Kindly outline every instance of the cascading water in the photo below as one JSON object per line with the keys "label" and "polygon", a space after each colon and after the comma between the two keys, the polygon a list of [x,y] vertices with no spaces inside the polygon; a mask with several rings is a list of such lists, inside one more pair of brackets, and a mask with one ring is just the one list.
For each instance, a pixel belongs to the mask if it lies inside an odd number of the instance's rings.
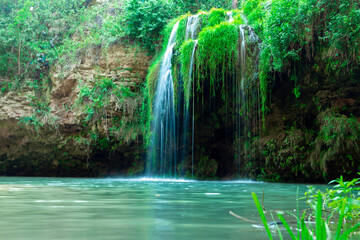
{"label": "cascading water", "polygon": [[[194,96],[195,90],[194,81],[192,81],[192,75],[194,63],[195,52],[197,44],[197,40],[195,40],[195,42],[193,50],[191,56],[190,66],[189,69],[189,79],[187,88],[189,94],[191,87],[191,82],[192,84],[193,97],[192,110],[192,119],[191,140],[191,175],[193,178],[194,174],[194,152],[195,136],[194,138],[195,131],[194,133],[195,127],[195,111]],[[199,15],[193,15],[195,16],[190,16],[187,21],[186,28],[186,33],[185,40],[191,39],[195,39],[196,38],[199,31],[200,25],[200,20]],[[189,107],[185,107],[185,119],[184,117],[185,124],[185,133],[186,135],[187,128],[189,121]],[[186,137],[185,139],[185,144],[184,142],[185,150],[187,145],[186,142]]]}
{"label": "cascading water", "polygon": [[151,126],[151,130],[152,134],[148,152],[147,169],[147,174],[150,175],[167,176],[176,177],[177,155],[178,157],[177,151],[175,118],[174,91],[173,80],[171,70],[171,60],[176,38],[176,33],[179,25],[179,21],[173,27],[164,57],[161,66],[153,107],[153,118]]}
{"label": "cascading water", "polygon": [[[185,41],[190,39],[195,40],[200,28],[200,20],[199,15],[194,15],[189,17],[188,16],[185,35]],[[186,103],[184,108],[183,131],[183,144],[182,142],[183,150],[183,154],[180,155],[184,158],[180,160],[184,160],[188,149],[187,131],[189,123],[189,103]],[[194,129],[195,125],[194,118],[195,113],[194,110],[194,99],[193,97],[192,110],[192,114],[191,145],[192,143],[191,150],[191,172],[193,178],[194,162]],[[193,92],[192,96],[194,96],[194,83],[192,80],[192,76],[194,61],[195,52],[197,44],[197,39],[195,42],[192,53],[189,69],[189,78],[187,87],[187,92],[189,93],[191,89],[191,84],[193,84],[192,88]],[[191,99],[187,99],[188,102]]]}
{"label": "cascading water", "polygon": [[200,24],[199,25],[200,21],[199,15],[192,15],[194,16],[189,16],[187,20],[186,32],[185,36],[185,40],[191,39],[195,39],[197,36],[199,30]]}
{"label": "cascading water", "polygon": [[228,17],[227,21],[230,23],[234,21],[233,14],[232,12],[227,12],[227,19]]}
{"label": "cascading water", "polygon": [[[237,165],[239,169],[242,162],[248,165],[251,165],[253,160],[257,157],[256,152],[260,145],[256,143],[260,136],[261,123],[260,104],[260,96],[259,83],[257,80],[257,69],[250,69],[247,62],[247,54],[252,54],[253,59],[258,56],[259,43],[259,39],[251,27],[244,25],[240,25],[239,28],[240,35],[239,42],[239,60],[238,79],[236,85],[237,92],[236,95],[236,104],[238,111],[236,118],[236,137],[237,141],[236,145],[237,157]],[[247,49],[247,42],[252,45],[252,49]]]}
{"label": "cascading water", "polygon": [[[194,136],[195,120],[195,116],[194,91],[195,87],[194,85],[194,81],[192,81],[192,76],[194,61],[195,52],[197,45],[197,40],[195,40],[195,42],[192,53],[189,70],[189,80],[187,88],[189,93],[192,84],[192,89],[193,93],[192,94],[193,98],[192,107],[192,141],[191,139],[192,145],[192,162],[191,160],[192,166],[192,176],[193,178],[194,162]],[[186,125],[188,125],[189,117],[188,111],[188,107],[186,107],[185,112],[185,117]]]}
{"label": "cascading water", "polygon": [[[251,27],[244,25],[239,26],[238,61],[235,72],[228,72],[229,76],[234,76],[232,83],[226,83],[226,91],[233,92],[233,96],[225,94],[226,100],[207,95],[208,99],[205,99],[202,91],[202,101],[210,101],[209,105],[199,102],[199,96],[195,96],[195,82],[193,78],[195,55],[198,44],[197,40],[203,19],[197,15],[186,18],[186,31],[178,34],[183,34],[188,45],[193,40],[193,45],[189,66],[182,66],[178,61],[173,70],[171,64],[179,22],[174,25],[160,69],[153,108],[153,115],[151,127],[152,134],[148,152],[147,174],[151,176],[166,177],[176,177],[186,169],[190,170],[190,153],[191,155],[191,174],[194,175],[194,156],[202,158],[203,164],[207,161],[211,161],[210,168],[211,164],[228,156],[228,149],[233,153],[225,142],[217,144],[220,139],[215,136],[223,137],[229,141],[235,141],[235,157],[238,170],[234,172],[240,173],[244,166],[256,158],[257,145],[253,143],[259,138],[261,125],[259,83],[257,76],[258,68],[259,40]],[[174,98],[174,88],[172,70],[179,74],[177,87],[176,102]],[[197,134],[195,139],[195,112],[199,113],[196,121],[208,122],[203,125],[197,125]],[[184,67],[188,67],[189,71],[185,80],[179,70]],[[232,12],[228,12],[226,19],[230,23],[234,21]],[[219,131],[221,128],[218,121],[219,116],[224,125],[224,132]],[[222,106],[226,107],[226,116],[216,115],[221,113]],[[228,110],[232,110],[231,121],[228,117]],[[235,137],[232,132],[228,135],[229,130],[235,130]],[[195,141],[197,142],[196,155],[194,150]],[[215,123],[216,129],[208,127]],[[217,149],[226,150],[218,153]],[[202,85],[207,87],[211,89],[211,85]],[[178,105],[175,112],[175,101]],[[234,105],[228,107],[228,102]],[[209,82],[202,82],[202,84],[209,84]],[[178,165],[184,160],[184,164]]]}

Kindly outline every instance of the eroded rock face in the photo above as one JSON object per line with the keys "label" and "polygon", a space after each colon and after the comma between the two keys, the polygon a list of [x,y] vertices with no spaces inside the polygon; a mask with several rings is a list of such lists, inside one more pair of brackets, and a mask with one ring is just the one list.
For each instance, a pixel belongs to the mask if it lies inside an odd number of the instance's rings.
{"label": "eroded rock face", "polygon": [[[76,105],[79,94],[78,86],[80,81],[91,87],[97,78],[105,77],[111,79],[116,85],[127,86],[134,94],[140,91],[139,86],[145,79],[151,57],[138,47],[128,46],[117,42],[107,49],[103,49],[99,46],[92,46],[82,53],[75,63],[54,66],[50,72],[51,86],[48,90],[40,94],[29,88],[25,88],[15,92],[10,92],[0,97],[0,175],[43,176],[97,176],[127,174],[135,174],[143,170],[143,164],[138,158],[142,153],[142,139],[140,127],[134,126],[132,134],[138,137],[129,139],[125,133],[119,132],[117,138],[117,145],[111,149],[99,150],[97,146],[84,140],[88,130],[96,128],[100,134],[107,132],[104,125],[98,124],[84,126],[84,115]],[[121,108],[127,108],[126,103],[119,106],[114,104],[109,110],[108,122],[115,116],[126,122],[129,114]],[[47,98],[49,111],[42,115],[37,113],[36,108],[29,98],[39,96]],[[133,100],[138,103],[132,107],[139,107],[138,99]]]}
{"label": "eroded rock face", "polygon": [[[278,81],[274,86],[270,108],[265,120],[266,127],[261,139],[262,155],[257,169],[264,168],[265,177],[274,181],[319,182],[328,182],[342,175],[347,179],[355,178],[359,170],[360,154],[358,146],[360,142],[359,136],[360,130],[358,126],[360,119],[360,82],[340,79],[332,79],[333,76],[327,76],[325,68],[320,72],[309,67],[301,80],[301,95],[297,98],[290,94],[294,86],[286,76],[282,76],[283,81]],[[353,70],[359,72],[359,68]],[[322,66],[320,62],[317,66]]]}

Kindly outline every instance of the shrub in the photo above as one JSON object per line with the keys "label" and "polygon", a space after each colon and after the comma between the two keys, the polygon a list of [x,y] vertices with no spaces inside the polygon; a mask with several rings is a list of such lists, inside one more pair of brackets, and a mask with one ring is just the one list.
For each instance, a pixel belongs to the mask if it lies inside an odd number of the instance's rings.
{"label": "shrub", "polygon": [[145,47],[150,53],[154,53],[156,49],[158,49],[160,42],[160,38],[159,34],[162,30],[166,24],[168,19],[172,16],[173,11],[172,6],[167,0],[147,0],[143,1],[133,0],[128,0],[125,5],[124,11],[125,33],[132,37],[138,39]]}

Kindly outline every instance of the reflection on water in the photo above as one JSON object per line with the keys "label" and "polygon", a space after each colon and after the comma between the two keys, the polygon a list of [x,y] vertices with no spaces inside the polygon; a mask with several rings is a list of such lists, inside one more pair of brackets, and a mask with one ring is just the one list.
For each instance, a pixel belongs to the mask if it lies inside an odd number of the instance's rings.
{"label": "reflection on water", "polygon": [[238,239],[267,239],[264,231],[254,227],[249,223],[237,219],[229,214],[230,210],[246,218],[261,222],[251,196],[251,192],[256,192],[260,199],[265,188],[265,199],[264,204],[267,209],[276,209],[290,211],[296,210],[296,193],[298,186],[301,197],[306,189],[306,185],[280,184],[273,184],[249,181],[205,182],[181,180],[139,179],[81,179],[59,178],[0,178],[0,239],[14,240],[23,239],[29,240],[50,239],[85,239],[89,240],[112,239],[155,239]]}

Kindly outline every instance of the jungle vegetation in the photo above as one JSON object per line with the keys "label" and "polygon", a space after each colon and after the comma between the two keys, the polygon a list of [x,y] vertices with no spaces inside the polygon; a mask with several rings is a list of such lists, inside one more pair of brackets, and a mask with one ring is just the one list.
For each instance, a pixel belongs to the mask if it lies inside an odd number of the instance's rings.
{"label": "jungle vegetation", "polygon": [[[35,95],[29,98],[36,112],[32,118],[22,119],[24,123],[42,127],[49,119],[48,91],[51,87],[48,71],[56,64],[72,63],[88,46],[100,45],[105,49],[113,43],[119,41],[125,44],[136,45],[146,50],[153,58],[146,83],[141,86],[142,92],[136,93],[113,85],[109,79],[95,79],[96,84],[91,89],[84,84],[79,87],[80,94],[77,105],[85,114],[83,125],[89,126],[99,121],[106,121],[106,109],[111,98],[117,98],[119,104],[141,96],[143,103],[138,113],[141,117],[138,121],[148,129],[158,70],[169,34],[176,21],[180,21],[179,32],[184,30],[185,20],[189,15],[199,13],[203,19],[203,27],[199,35],[195,75],[197,79],[196,91],[201,92],[201,80],[207,79],[213,84],[226,81],[229,72],[233,71],[235,60],[232,55],[236,49],[238,29],[234,25],[247,24],[252,27],[261,40],[258,78],[260,85],[264,131],[266,135],[266,116],[271,113],[273,90],[277,87],[287,86],[285,98],[294,102],[293,110],[298,111],[309,109],[316,112],[310,124],[300,123],[293,117],[284,116],[286,124],[286,139],[280,143],[275,139],[270,139],[262,149],[262,162],[250,176],[277,181],[290,180],[283,175],[304,175],[309,180],[312,168],[326,179],[329,159],[337,159],[338,164],[332,167],[342,166],[346,174],[354,175],[357,171],[360,134],[359,114],[342,105],[338,108],[322,104],[318,96],[309,97],[309,87],[330,83],[341,89],[342,84],[358,84],[360,77],[359,69],[360,57],[360,2],[353,0],[248,0],[238,1],[234,15],[235,22],[230,24],[225,21],[226,12],[233,8],[233,1],[223,0],[113,0],[100,5],[88,0],[20,0],[16,1],[2,0],[0,8],[0,95],[26,87],[35,88]],[[176,60],[184,66],[180,71],[182,77],[187,80],[190,53],[195,41],[184,41],[179,33]],[[122,124],[120,120],[114,125],[109,123],[109,136],[118,134]],[[105,147],[109,142],[95,132],[90,134],[92,139],[100,139]],[[188,88],[184,87],[187,104],[192,96]],[[228,99],[225,91],[219,90],[221,98]],[[213,50],[210,56],[207,51],[209,47]],[[249,169],[255,165],[248,163]],[[287,155],[281,154],[287,150]]]}

